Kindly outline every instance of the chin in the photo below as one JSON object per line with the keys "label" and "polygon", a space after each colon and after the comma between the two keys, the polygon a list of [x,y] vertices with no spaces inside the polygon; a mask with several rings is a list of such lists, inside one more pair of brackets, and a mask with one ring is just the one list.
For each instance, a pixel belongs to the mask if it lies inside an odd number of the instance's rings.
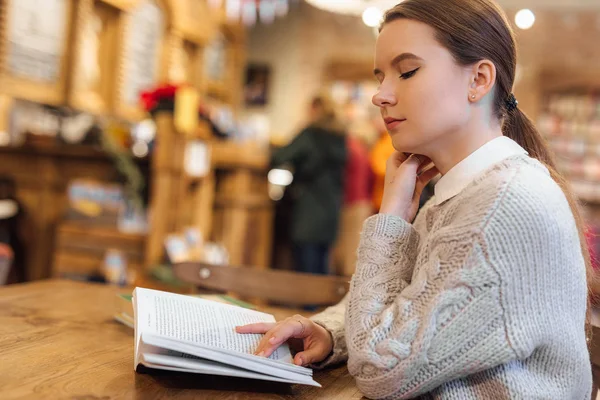
{"label": "chin", "polygon": [[421,141],[416,141],[414,136],[412,137],[409,135],[404,135],[397,133],[392,133],[391,136],[392,140],[392,144],[395,150],[406,153],[412,153],[421,154],[417,151],[422,145]]}

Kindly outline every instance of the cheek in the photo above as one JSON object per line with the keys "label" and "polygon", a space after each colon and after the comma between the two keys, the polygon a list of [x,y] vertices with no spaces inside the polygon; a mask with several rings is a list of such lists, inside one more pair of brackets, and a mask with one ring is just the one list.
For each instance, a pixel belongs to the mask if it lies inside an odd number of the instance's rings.
{"label": "cheek", "polygon": [[408,118],[414,123],[413,127],[418,130],[423,137],[434,137],[456,128],[464,123],[466,109],[464,105],[465,97],[462,81],[452,74],[439,70],[422,79],[419,84],[411,87],[410,96],[406,99],[409,103],[410,114]]}

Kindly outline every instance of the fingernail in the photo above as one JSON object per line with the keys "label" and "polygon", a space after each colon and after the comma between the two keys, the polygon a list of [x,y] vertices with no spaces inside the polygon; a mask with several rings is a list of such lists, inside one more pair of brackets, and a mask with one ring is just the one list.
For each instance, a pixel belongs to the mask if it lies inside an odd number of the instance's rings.
{"label": "fingernail", "polygon": [[271,342],[272,344],[277,342],[277,338],[274,336],[270,338],[269,340],[270,344]]}
{"label": "fingernail", "polygon": [[302,358],[298,358],[296,362],[296,365],[302,366],[304,362]]}
{"label": "fingernail", "polygon": [[262,351],[261,352],[257,354],[257,356],[262,357],[266,356],[265,355],[265,353],[266,352]]}

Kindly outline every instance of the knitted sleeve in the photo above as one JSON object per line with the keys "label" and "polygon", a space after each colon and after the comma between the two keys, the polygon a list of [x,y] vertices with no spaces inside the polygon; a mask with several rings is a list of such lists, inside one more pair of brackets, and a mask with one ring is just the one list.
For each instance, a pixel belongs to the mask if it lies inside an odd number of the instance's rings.
{"label": "knitted sleeve", "polygon": [[324,311],[312,317],[311,320],[325,328],[330,334],[333,340],[333,348],[331,354],[324,360],[310,366],[315,369],[320,369],[341,363],[347,361],[347,350],[344,325],[345,323],[345,309],[347,305],[347,301],[348,295],[341,302],[334,306],[328,308]]}
{"label": "knitted sleeve", "polygon": [[[431,233],[423,250],[417,260],[417,235],[412,225],[397,217],[377,215],[365,221],[358,257],[357,270],[352,280],[346,318],[346,337],[349,358],[348,365],[350,373],[355,377],[359,388],[369,398],[403,399],[412,398],[430,391],[447,382],[488,369],[517,358],[517,354],[508,342],[500,291],[500,277],[488,261],[486,251],[486,239],[480,224],[472,227],[463,221],[458,229],[451,225]],[[397,266],[404,263],[414,263],[415,267],[411,283],[404,279]],[[535,340],[528,340],[528,347],[518,355],[523,356],[535,346]],[[518,237],[520,232],[510,232],[511,226],[504,225],[505,230]]]}
{"label": "knitted sleeve", "polygon": [[[332,336],[334,347],[329,357],[319,363],[311,365],[311,368],[320,369],[341,363],[347,361],[348,355],[345,332],[345,323],[346,311],[349,295],[346,295],[341,302],[312,317],[311,320],[324,327]],[[411,251],[402,253],[398,252],[390,253],[390,258],[387,260],[395,265],[394,269],[400,274],[401,279],[410,282],[415,262],[414,257],[416,253],[419,240],[419,234],[413,229],[411,229],[410,241]],[[415,227],[422,227],[425,223],[424,218],[425,212],[434,202],[430,201],[421,209],[415,221]],[[386,234],[394,236],[399,233],[396,228],[403,224],[398,225],[391,222],[387,225],[389,230]],[[392,243],[396,240],[392,238]],[[386,218],[384,215],[379,217]]]}

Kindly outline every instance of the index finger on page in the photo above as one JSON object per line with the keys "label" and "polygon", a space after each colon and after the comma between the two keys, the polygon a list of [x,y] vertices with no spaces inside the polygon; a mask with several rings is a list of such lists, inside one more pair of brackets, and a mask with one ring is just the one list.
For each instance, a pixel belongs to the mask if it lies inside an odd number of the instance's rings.
{"label": "index finger on page", "polygon": [[236,326],[235,330],[237,333],[250,334],[263,334],[274,328],[276,325],[276,323],[253,323],[255,324],[250,324],[242,326]]}
{"label": "index finger on page", "polygon": [[278,345],[286,341],[291,338],[301,338],[309,332],[305,332],[306,324],[296,319],[291,318],[283,324],[282,324],[273,332],[269,342],[272,345]]}

